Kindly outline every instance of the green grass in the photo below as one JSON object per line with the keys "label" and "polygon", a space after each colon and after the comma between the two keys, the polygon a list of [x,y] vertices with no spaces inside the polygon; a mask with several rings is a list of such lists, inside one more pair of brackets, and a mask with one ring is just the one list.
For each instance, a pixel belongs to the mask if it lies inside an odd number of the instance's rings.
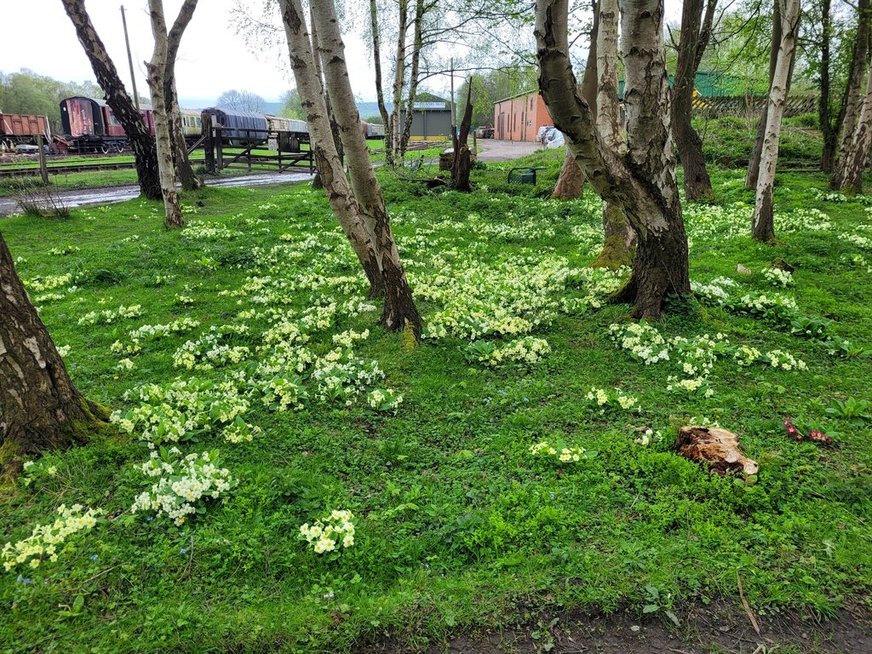
{"label": "green grass", "polygon": [[[107,516],[92,532],[71,538],[58,563],[0,574],[0,651],[174,652],[349,651],[391,632],[414,646],[465,626],[511,624],[526,611],[562,607],[641,609],[650,602],[646,584],[659,589],[661,611],[721,598],[737,601],[736,572],[754,609],[765,616],[789,607],[829,616],[845,603],[868,602],[871,508],[869,422],[828,412],[838,400],[869,399],[869,358],[835,358],[817,341],[791,336],[789,327],[699,303],[669,314],[656,326],[666,337],[722,333],[734,344],[789,351],[809,364],[806,372],[718,361],[710,378],[712,397],[666,391],[666,376],[679,373],[674,362],[645,366],[611,343],[608,326],[627,321],[628,306],[563,311],[560,300],[589,294],[582,276],[555,291],[546,279],[533,312],[513,305],[542,267],[582,269],[596,254],[600,215],[597,201],[540,202],[562,161],[562,152],[539,152],[524,161],[545,167],[538,187],[506,185],[509,162],[474,171],[475,193],[433,192],[380,172],[397,239],[427,326],[439,324],[455,301],[477,318],[503,308],[543,322],[533,331],[553,349],[541,364],[490,370],[465,358],[468,339],[450,335],[407,350],[403,338],[375,327],[378,309],[341,310],[305,344],[316,354],[326,353],[339,332],[371,330],[354,352],[384,370],[384,384],[405,396],[396,413],[371,410],[365,399],[320,402],[312,395],[301,410],[282,412],[254,397],[245,419],[263,430],[251,443],[230,444],[208,429],[179,444],[186,453],[218,448],[238,485],[181,526],[128,511],[135,497],[152,483],[133,468],[148,458],[147,447],[133,436],[102,435],[86,446],[47,455],[28,484],[5,492],[0,525],[4,539],[15,542],[52,517],[59,503],[99,506]],[[0,220],[0,227],[56,344],[70,347],[67,368],[87,397],[119,410],[138,404],[123,394],[145,383],[167,384],[178,377],[222,380],[235,370],[255,377],[263,361],[253,354],[238,364],[193,372],[173,366],[173,352],[214,325],[249,324],[251,331],[230,343],[255,350],[271,322],[258,313],[270,308],[295,320],[310,309],[362,298],[364,281],[322,194],[302,185],[254,189],[213,189],[184,197],[188,221],[226,225],[231,235],[198,238],[161,228],[161,204],[138,201],[77,211],[65,221],[18,217]],[[782,230],[774,247],[752,242],[743,210],[734,206],[720,217],[689,218],[692,280],[732,277],[749,293],[773,292],[760,271],[779,258],[795,267],[793,295],[802,314],[832,320],[831,333],[868,347],[872,341],[872,252],[843,236],[872,236],[863,202],[822,200],[823,175],[783,174],[775,191],[778,212],[819,207],[834,225],[827,232]],[[676,427],[691,419],[715,421],[739,434],[744,451],[762,467],[756,484],[715,476],[670,452]],[[298,539],[298,527],[334,510],[349,509],[356,515],[356,544],[337,557],[315,555]],[[119,371],[111,346],[141,324],[166,323],[185,316],[201,322],[199,329],[146,342],[131,371]],[[586,447],[598,456],[570,466],[533,458],[527,448],[542,439]],[[636,395],[643,411],[600,413],[584,397],[593,385]],[[789,415],[836,435],[833,449],[789,440],[781,423]],[[747,207],[753,197],[741,187],[742,171],[713,170],[718,200]],[[142,304],[142,317],[101,326],[77,324],[88,311]],[[34,281],[63,273],[76,274],[75,289],[54,300],[34,290]],[[462,293],[440,294],[448,280],[468,279],[468,294],[494,283],[477,307]],[[633,441],[644,426],[664,434],[646,448]],[[59,256],[48,250],[69,245],[80,248]],[[737,275],[739,263],[755,274]]]}

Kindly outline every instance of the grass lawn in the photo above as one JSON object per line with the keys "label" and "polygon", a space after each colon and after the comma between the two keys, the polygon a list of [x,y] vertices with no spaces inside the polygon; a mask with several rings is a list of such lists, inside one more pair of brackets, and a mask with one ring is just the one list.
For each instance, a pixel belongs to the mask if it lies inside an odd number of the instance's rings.
{"label": "grass lawn", "polygon": [[[433,192],[380,171],[398,245],[426,324],[423,343],[378,329],[379,303],[365,300],[365,280],[322,194],[303,185],[248,189],[211,189],[184,196],[188,229],[165,232],[159,202],[136,201],[75,211],[67,221],[15,216],[0,223],[20,274],[82,392],[116,411],[116,426],[79,448],[47,455],[0,495],[0,535],[13,544],[75,503],[103,511],[93,529],[74,533],[35,569],[25,561],[0,574],[0,652],[180,652],[351,651],[391,633],[406,651],[462,629],[513,624],[546,609],[618,610],[683,621],[687,607],[723,601],[738,605],[737,572],[751,608],[766,621],[786,610],[827,617],[847,605],[869,607],[872,505],[869,386],[872,339],[872,222],[865,202],[824,193],[825,177],[812,174],[779,174],[775,246],[758,245],[749,238],[752,195],[742,188],[742,170],[713,170],[718,205],[685,208],[697,300],[673,304],[663,321],[642,329],[654,349],[623,349],[612,334],[632,329],[627,306],[605,302],[627,274],[588,269],[601,241],[600,203],[590,196],[567,203],[540,199],[558,174],[563,152],[540,152],[525,160],[544,167],[538,188],[505,184],[509,162],[474,171],[474,193]],[[151,445],[179,474],[181,454],[211,452],[217,469],[197,474],[222,480],[219,497],[195,499],[181,526],[141,496],[170,472],[144,473]],[[716,476],[671,452],[677,426],[690,423],[718,424],[739,434],[744,452],[761,465],[757,480]],[[318,554],[299,532],[337,509],[353,512],[354,544]],[[788,438],[783,422],[789,416],[804,432],[819,428],[834,439],[832,448]],[[667,349],[670,359],[646,365],[639,358]],[[579,461],[559,461],[562,448],[578,454]],[[791,266],[793,275],[770,272],[772,264]]]}

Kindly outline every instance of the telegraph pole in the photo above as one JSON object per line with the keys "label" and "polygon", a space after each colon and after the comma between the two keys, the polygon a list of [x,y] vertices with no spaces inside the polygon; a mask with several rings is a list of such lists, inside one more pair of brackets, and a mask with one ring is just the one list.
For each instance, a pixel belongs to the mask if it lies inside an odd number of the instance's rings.
{"label": "telegraph pole", "polygon": [[455,107],[454,78],[454,73],[453,56],[450,60],[450,97],[451,105],[450,118],[452,130],[452,140],[454,136],[456,122]]}
{"label": "telegraph pole", "polygon": [[125,10],[122,4],[121,9],[122,20],[127,52],[131,77],[134,101],[137,111],[140,111],[139,98],[136,87],[135,74],[131,52],[126,21]]}

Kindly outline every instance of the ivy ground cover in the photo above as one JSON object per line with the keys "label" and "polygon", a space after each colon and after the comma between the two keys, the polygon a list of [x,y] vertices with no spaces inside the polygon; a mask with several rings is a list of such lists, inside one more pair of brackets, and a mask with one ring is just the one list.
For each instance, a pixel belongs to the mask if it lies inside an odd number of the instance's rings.
{"label": "ivy ground cover", "polygon": [[[674,304],[659,324],[633,324],[626,306],[607,304],[628,273],[588,269],[600,246],[600,203],[590,197],[565,203],[542,200],[535,189],[504,184],[510,163],[476,172],[474,194],[435,193],[382,173],[397,240],[426,324],[421,345],[377,328],[378,303],[365,298],[365,282],[321,192],[303,186],[209,190],[184,197],[187,229],[169,233],[161,228],[160,204],[141,201],[75,211],[67,221],[14,217],[0,224],[28,290],[83,393],[113,410],[112,426],[80,447],[35,460],[1,498],[0,651],[140,652],[347,651],[391,633],[412,648],[459,628],[515,620],[521,607],[628,608],[681,620],[684,605],[738,600],[737,571],[750,605],[763,616],[794,609],[827,617],[847,603],[868,605],[871,507],[869,469],[872,223],[866,203],[824,192],[825,179],[814,175],[779,176],[775,247],[753,243],[748,234],[753,197],[742,189],[741,170],[715,175],[719,204],[686,208],[695,300]],[[739,434],[745,453],[761,465],[756,478],[716,477],[671,452],[678,425],[720,425]],[[559,156],[536,155],[550,177],[557,176]]]}

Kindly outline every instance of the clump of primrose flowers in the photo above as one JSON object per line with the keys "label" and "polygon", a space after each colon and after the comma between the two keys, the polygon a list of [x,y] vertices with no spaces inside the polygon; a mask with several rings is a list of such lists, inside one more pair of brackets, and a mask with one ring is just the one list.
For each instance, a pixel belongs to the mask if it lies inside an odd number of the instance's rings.
{"label": "clump of primrose flowers", "polygon": [[312,547],[314,553],[321,554],[337,550],[340,546],[344,549],[351,547],[354,543],[355,528],[352,521],[354,517],[350,510],[333,510],[328,517],[317,520],[311,526],[308,522],[300,527],[300,534]]}
{"label": "clump of primrose flowers", "polygon": [[556,447],[547,441],[540,441],[540,442],[530,446],[529,451],[533,456],[548,458],[552,458],[562,463],[574,463],[590,457],[584,448],[579,446],[571,447]]}
{"label": "clump of primrose flowers", "polygon": [[60,516],[53,523],[35,526],[30,536],[15,543],[7,542],[0,553],[5,571],[9,571],[21,564],[27,564],[32,568],[38,568],[44,560],[55,563],[58,559],[58,548],[68,537],[77,532],[91,530],[96,524],[98,515],[103,512],[99,509],[87,508],[79,504],[75,504],[68,508],[64,505],[59,506],[57,511]]}

